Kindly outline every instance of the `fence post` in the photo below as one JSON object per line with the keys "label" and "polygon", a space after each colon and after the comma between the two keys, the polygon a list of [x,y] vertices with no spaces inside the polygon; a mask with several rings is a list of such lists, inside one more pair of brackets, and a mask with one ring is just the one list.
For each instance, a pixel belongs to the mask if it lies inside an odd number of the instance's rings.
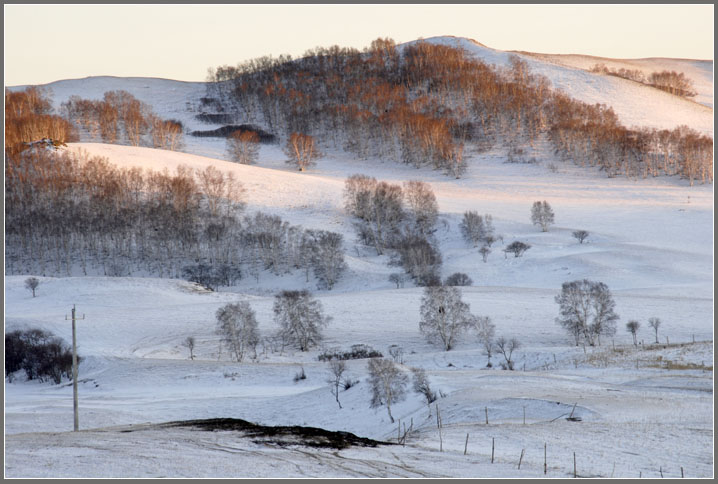
{"label": "fence post", "polygon": [[546,454],[547,445],[545,441],[544,446],[544,474],[548,473],[547,472],[547,457],[546,459],[547,453]]}
{"label": "fence post", "polygon": [[575,452],[573,452],[574,470],[574,478],[578,477],[577,476],[576,463],[576,456]]}

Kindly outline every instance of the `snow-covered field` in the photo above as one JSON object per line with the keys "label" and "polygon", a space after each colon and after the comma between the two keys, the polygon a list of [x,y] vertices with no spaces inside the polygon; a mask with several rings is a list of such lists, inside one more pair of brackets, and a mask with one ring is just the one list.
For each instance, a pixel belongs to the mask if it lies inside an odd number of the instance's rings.
{"label": "snow-covered field", "polygon": [[[441,397],[437,402],[442,418],[441,445],[435,414],[415,392],[391,408],[393,416],[413,429],[404,446],[354,447],[338,450],[256,442],[235,432],[157,426],[163,422],[194,419],[237,418],[267,425],[305,425],[396,442],[397,425],[390,422],[385,407],[371,409],[365,360],[348,361],[348,373],[361,382],[340,394],[341,410],[329,390],[327,364],[316,360],[320,351],[262,350],[255,361],[231,362],[220,350],[213,313],[226,302],[248,301],[256,311],[262,335],[275,331],[271,301],[276,290],[305,287],[302,275],[247,277],[234,287],[211,293],[185,281],[153,278],[42,277],[36,298],[23,286],[26,275],[5,277],[5,330],[38,326],[71,341],[70,323],[64,319],[74,304],[85,319],[78,322],[81,433],[72,432],[72,385],[17,381],[5,383],[5,477],[573,477],[575,457],[579,477],[713,477],[713,186],[688,187],[682,180],[664,178],[630,181],[559,164],[559,173],[547,169],[552,157],[543,151],[536,165],[505,164],[500,153],[469,154],[469,172],[460,180],[390,162],[359,160],[332,151],[306,174],[291,170],[278,146],[263,146],[257,166],[224,162],[222,141],[187,138],[186,153],[91,143],[75,143],[68,148],[108,157],[113,164],[159,170],[184,165],[200,169],[210,165],[234,173],[246,188],[247,210],[274,212],[293,224],[341,232],[345,237],[348,272],[332,291],[314,292],[333,320],[325,331],[324,348],[344,348],[365,343],[386,354],[389,344],[404,347],[403,367],[423,367]],[[418,329],[421,287],[396,288],[387,278],[395,269],[358,242],[341,200],[345,177],[356,172],[395,182],[418,178],[432,184],[441,212],[438,237],[444,261],[442,277],[461,270],[474,280],[462,293],[475,314],[491,316],[500,335],[517,338],[524,344],[516,356],[516,371],[485,368],[486,358],[472,335],[448,353],[426,342]],[[546,62],[538,69],[558,85],[570,72],[571,95],[611,103],[627,125],[687,124],[712,135],[712,109],[694,102],[670,103],[659,90],[625,86],[623,80],[586,73],[581,64]],[[555,321],[560,283],[584,278],[605,282],[613,292],[620,317],[616,339],[594,348],[575,347]],[[193,120],[195,104],[204,91],[201,83],[104,77],[53,83],[56,104],[73,94],[99,98],[105,90],[126,89],[164,116],[180,119],[191,129],[212,129]],[[495,229],[506,241],[521,240],[533,246],[523,257],[505,259],[498,246],[484,264],[478,252],[461,241],[458,224],[465,210],[493,214]],[[531,203],[546,199],[554,209],[557,223],[545,234],[529,222]],[[637,349],[624,325],[629,318],[642,321]],[[646,320],[653,316],[663,319],[658,346]],[[190,335],[198,340],[193,362],[181,342]],[[579,244],[570,234],[579,228],[591,232],[587,243]],[[308,377],[295,383],[293,377],[303,367]],[[580,422],[565,420],[574,407]]]}

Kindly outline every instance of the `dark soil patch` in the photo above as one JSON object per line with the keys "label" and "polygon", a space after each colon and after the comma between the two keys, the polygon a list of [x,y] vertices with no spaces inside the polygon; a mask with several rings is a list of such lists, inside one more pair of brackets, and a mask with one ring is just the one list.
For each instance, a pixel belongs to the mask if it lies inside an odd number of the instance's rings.
{"label": "dark soil patch", "polygon": [[239,432],[252,439],[254,443],[272,444],[281,446],[300,445],[311,447],[342,449],[352,446],[369,447],[375,447],[379,445],[394,445],[393,443],[378,441],[371,439],[360,437],[348,432],[338,431],[331,431],[319,428],[299,426],[264,426],[239,419],[227,418],[215,418],[217,419],[194,420],[170,422],[161,425],[161,427],[192,427],[207,431],[230,431]]}
{"label": "dark soil patch", "polygon": [[247,124],[243,124],[239,125],[226,125],[220,128],[214,130],[198,131],[194,131],[190,133],[191,136],[200,137],[216,137],[225,138],[236,131],[249,131],[257,133],[261,143],[273,143],[276,141],[276,137],[272,134],[265,131],[253,125]]}

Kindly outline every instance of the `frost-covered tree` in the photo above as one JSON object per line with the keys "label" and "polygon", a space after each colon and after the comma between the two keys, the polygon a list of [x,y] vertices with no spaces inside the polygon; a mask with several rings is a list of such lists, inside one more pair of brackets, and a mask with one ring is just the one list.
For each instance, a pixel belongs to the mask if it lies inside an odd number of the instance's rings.
{"label": "frost-covered tree", "polygon": [[640,322],[636,320],[631,320],[626,324],[626,328],[628,332],[632,334],[634,347],[635,346],[637,346],[637,333],[640,327]]}
{"label": "frost-covered tree", "polygon": [[485,214],[483,217],[474,211],[466,211],[459,226],[464,239],[475,247],[481,242],[489,246],[495,241],[494,234],[494,228],[491,214]]}
{"label": "frost-covered tree", "polygon": [[321,302],[313,298],[310,292],[302,289],[301,291],[283,291],[276,295],[273,308],[275,321],[279,326],[279,336],[285,342],[296,345],[302,351],[306,351],[320,342],[323,338],[321,330],[331,321],[331,317],[324,315]]}
{"label": "frost-covered tree", "polygon": [[439,249],[426,238],[420,235],[408,235],[397,244],[398,262],[411,277],[417,285],[426,286],[441,285],[440,274],[442,259]]}
{"label": "frost-covered tree", "polygon": [[559,312],[560,316],[555,321],[574,337],[577,347],[582,339],[592,347],[597,341],[600,346],[600,336],[612,336],[616,330],[616,322],[619,316],[615,312],[615,302],[608,287],[603,283],[584,279],[563,283],[561,293],[555,297],[555,301],[560,307]]}
{"label": "frost-covered tree", "polygon": [[257,321],[254,312],[246,301],[241,301],[237,303],[230,303],[218,309],[216,313],[217,325],[217,333],[220,335],[222,343],[226,345],[237,362],[241,362],[248,351],[251,350],[256,353],[256,347],[259,341],[259,334]]}
{"label": "frost-covered tree", "polygon": [[369,382],[371,386],[372,395],[370,405],[373,408],[386,405],[389,417],[393,424],[394,419],[391,413],[391,408],[392,404],[402,401],[406,395],[406,388],[408,380],[407,376],[392,360],[383,358],[373,358],[368,361]]}
{"label": "frost-covered tree", "polygon": [[38,279],[34,277],[30,277],[25,280],[24,285],[25,283],[25,288],[32,291],[32,293],[33,299],[36,295],[36,289],[39,285],[40,283],[39,279]]}
{"label": "frost-covered tree", "polygon": [[492,367],[491,358],[495,345],[494,340],[496,328],[490,317],[486,316],[474,318],[473,327],[477,334],[477,338],[487,357],[487,367]]}
{"label": "frost-covered tree", "polygon": [[421,394],[424,398],[428,406],[429,405],[438,399],[436,392],[432,390],[431,386],[425,371],[423,368],[412,368],[413,384],[413,388],[415,392]]}
{"label": "frost-covered tree", "polygon": [[470,286],[473,282],[471,278],[467,274],[458,272],[447,277],[444,282],[444,286]]}
{"label": "frost-covered tree", "polygon": [[572,232],[572,236],[578,240],[581,245],[588,237],[589,235],[589,232],[585,230],[579,230]]}
{"label": "frost-covered tree", "polygon": [[651,317],[648,321],[649,325],[655,332],[656,344],[660,343],[659,342],[658,335],[658,330],[662,323],[662,322],[659,318],[655,317]]}
{"label": "frost-covered tree", "polygon": [[407,275],[400,273],[392,273],[389,277],[389,281],[396,284],[396,288],[403,287],[403,286],[407,279]]}
{"label": "frost-covered tree", "polygon": [[189,336],[182,342],[183,346],[187,347],[190,353],[190,359],[194,361],[194,356],[193,351],[195,347],[195,338],[191,336]]}
{"label": "frost-covered tree", "polygon": [[501,363],[504,369],[514,370],[514,362],[512,358],[513,352],[520,348],[521,344],[518,339],[514,338],[508,340],[502,336],[496,340],[495,345],[497,351],[504,357],[505,363]]}
{"label": "frost-covered tree", "polygon": [[504,250],[505,254],[509,253],[513,253],[516,258],[521,257],[525,251],[531,248],[530,244],[519,241],[514,241],[508,245]]}
{"label": "frost-covered tree", "polygon": [[403,363],[403,355],[404,351],[402,347],[398,345],[394,344],[390,346],[389,345],[388,351],[394,362],[399,363]]}
{"label": "frost-covered tree", "polygon": [[404,183],[404,187],[403,192],[408,209],[407,211],[415,230],[422,235],[426,236],[433,232],[438,218],[438,205],[434,193],[429,184],[421,181],[412,180]]}
{"label": "frost-covered tree", "polygon": [[539,225],[544,233],[548,231],[548,227],[554,223],[554,212],[546,200],[542,201],[535,201],[531,210],[531,220],[534,225]]}
{"label": "frost-covered tree", "polygon": [[342,234],[321,230],[307,231],[312,240],[311,247],[312,252],[311,259],[311,263],[314,273],[318,280],[320,289],[326,289],[331,290],[336,283],[347,268],[347,265],[344,259],[343,242],[343,238]]}
{"label": "frost-covered tree", "polygon": [[420,330],[430,342],[440,343],[446,351],[451,350],[464,332],[472,323],[473,319],[469,305],[461,300],[461,292],[457,287],[445,286],[431,286],[425,288],[420,310],[421,314],[421,320],[419,324]]}
{"label": "frost-covered tree", "polygon": [[375,178],[359,174],[353,174],[345,180],[345,186],[343,195],[344,199],[345,209],[354,216],[360,219],[367,219],[370,203],[370,199],[377,183]]}
{"label": "frost-covered tree", "polygon": [[393,239],[396,239],[400,224],[406,216],[402,201],[403,193],[400,186],[379,181],[369,197],[368,204],[365,209],[365,218],[360,225],[360,234],[365,234],[364,238],[375,247],[379,255],[383,254],[384,249],[393,245]]}
{"label": "frost-covered tree", "polygon": [[339,388],[342,382],[342,377],[346,370],[346,365],[345,361],[333,359],[329,361],[329,367],[330,377],[328,380],[332,394],[334,395],[337,403],[340,409],[342,408],[339,398]]}

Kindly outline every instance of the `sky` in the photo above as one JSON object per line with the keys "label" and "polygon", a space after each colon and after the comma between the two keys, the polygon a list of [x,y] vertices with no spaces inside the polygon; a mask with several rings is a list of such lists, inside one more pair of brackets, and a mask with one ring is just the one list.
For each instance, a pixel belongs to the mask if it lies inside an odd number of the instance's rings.
{"label": "sky", "polygon": [[379,5],[18,5],[4,5],[4,80],[6,86],[47,83],[57,80],[100,75],[158,77],[189,81],[204,81],[209,67],[236,63],[266,55],[290,54],[295,57],[314,47],[335,45],[362,49],[379,37],[390,37],[398,43],[441,35],[468,37],[494,49],[552,53],[569,53],[618,58],[666,57],[713,59],[713,5]]}

